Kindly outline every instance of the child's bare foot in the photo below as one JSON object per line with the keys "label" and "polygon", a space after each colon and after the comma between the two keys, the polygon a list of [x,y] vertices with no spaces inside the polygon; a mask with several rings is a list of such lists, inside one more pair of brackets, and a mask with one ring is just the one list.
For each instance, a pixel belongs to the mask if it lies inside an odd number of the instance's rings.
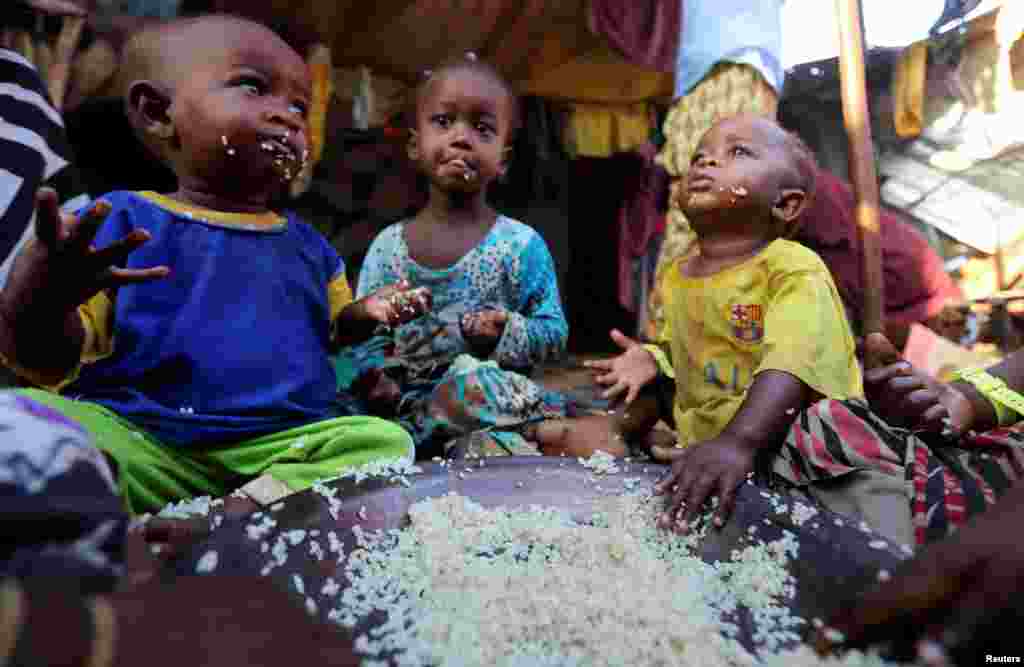
{"label": "child's bare foot", "polygon": [[579,418],[546,420],[537,424],[532,431],[532,439],[537,442],[542,453],[549,456],[589,457],[597,451],[604,451],[616,457],[625,457],[628,451],[625,441],[615,429],[612,420],[602,415],[593,415]]}

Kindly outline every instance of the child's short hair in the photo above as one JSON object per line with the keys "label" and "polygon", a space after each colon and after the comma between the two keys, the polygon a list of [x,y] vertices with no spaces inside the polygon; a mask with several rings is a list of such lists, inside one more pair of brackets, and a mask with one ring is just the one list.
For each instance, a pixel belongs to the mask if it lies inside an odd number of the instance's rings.
{"label": "child's short hair", "polygon": [[[805,196],[804,213],[813,203],[816,193],[818,165],[814,152],[800,136],[783,128],[785,136],[785,146],[793,163],[799,181],[798,186],[804,190]],[[785,237],[790,238],[794,236],[802,224],[801,218],[797,218],[786,231]]]}
{"label": "child's short hair", "polygon": [[419,108],[428,90],[431,83],[450,72],[467,70],[481,74],[489,78],[501,86],[507,94],[510,104],[510,138],[514,136],[519,126],[519,102],[517,92],[496,66],[479,58],[472,52],[467,52],[459,56],[447,59],[435,68],[425,70],[422,74],[421,80],[414,90],[412,101],[412,114],[410,119],[413,125]]}

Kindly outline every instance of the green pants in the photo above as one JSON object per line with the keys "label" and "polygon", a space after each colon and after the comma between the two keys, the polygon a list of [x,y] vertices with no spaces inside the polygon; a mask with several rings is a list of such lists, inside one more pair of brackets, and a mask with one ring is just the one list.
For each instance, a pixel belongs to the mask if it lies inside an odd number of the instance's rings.
{"label": "green pants", "polygon": [[345,469],[380,459],[412,455],[412,438],[399,425],[378,418],[361,416],[334,418],[233,444],[200,449],[176,448],[162,443],[145,431],[98,404],[74,400],[42,390],[24,389],[17,391],[58,411],[77,422],[93,436],[96,446],[116,462],[120,491],[128,510],[135,513],[158,510],[168,503],[201,495],[222,496],[255,477],[268,474],[294,491],[304,490],[320,479],[337,475]]}

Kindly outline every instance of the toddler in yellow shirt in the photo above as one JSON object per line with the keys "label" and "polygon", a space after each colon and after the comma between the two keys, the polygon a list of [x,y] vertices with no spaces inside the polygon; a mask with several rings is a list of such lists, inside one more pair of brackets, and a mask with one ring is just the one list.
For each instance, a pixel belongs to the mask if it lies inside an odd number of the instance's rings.
{"label": "toddler in yellow shirt", "polygon": [[[709,496],[720,497],[715,522],[720,526],[731,510],[736,487],[753,471],[757,452],[780,444],[798,413],[822,398],[845,399],[863,396],[862,377],[855,356],[855,345],[840,297],[827,267],[815,253],[789,240],[814,192],[814,156],[804,143],[769,119],[749,114],[722,119],[705,134],[696,150],[686,179],[677,190],[680,206],[697,237],[692,251],[665,273],[660,285],[666,321],[657,343],[644,346],[613,330],[612,336],[624,352],[612,360],[592,362],[607,397],[625,396],[626,407],[661,375],[674,379],[675,393],[671,413],[678,439],[675,448],[653,448],[652,454],[673,461],[671,472],[656,489],[671,496],[662,523],[685,531]],[[641,428],[649,428],[656,419],[647,419]]]}

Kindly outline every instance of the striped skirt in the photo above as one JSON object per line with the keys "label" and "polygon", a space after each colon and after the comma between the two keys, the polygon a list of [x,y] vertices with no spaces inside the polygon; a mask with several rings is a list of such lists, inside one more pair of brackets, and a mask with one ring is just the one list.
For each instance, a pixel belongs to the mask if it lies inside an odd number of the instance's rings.
{"label": "striped skirt", "polygon": [[864,401],[823,400],[802,413],[794,423],[773,466],[773,472],[799,487],[863,469],[903,478],[910,506],[916,542],[920,545],[944,538],[997,500],[1021,475],[1024,450],[1024,423],[979,434],[971,434],[953,442],[937,434],[914,432],[891,426],[872,413]]}

